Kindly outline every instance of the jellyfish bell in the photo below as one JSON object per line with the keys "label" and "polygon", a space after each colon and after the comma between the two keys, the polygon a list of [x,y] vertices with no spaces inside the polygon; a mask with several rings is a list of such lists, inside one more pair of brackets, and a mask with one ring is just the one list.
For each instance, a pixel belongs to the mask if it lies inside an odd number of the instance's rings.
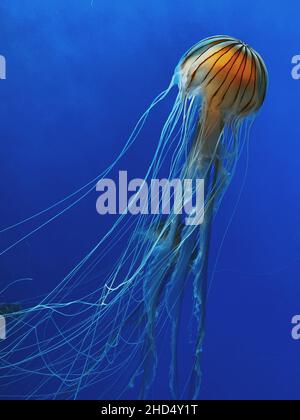
{"label": "jellyfish bell", "polygon": [[258,111],[264,102],[267,85],[267,71],[261,56],[249,46],[240,40],[227,36],[217,36],[202,40],[184,55],[176,69],[175,78],[183,97],[199,97],[203,100],[202,109],[202,115],[203,137],[206,143],[210,141],[210,145],[203,145],[202,152],[206,154],[213,151],[217,140],[225,124],[241,119]]}
{"label": "jellyfish bell", "polygon": [[224,116],[228,115],[245,116],[258,110],[263,103],[266,91],[267,73],[265,65],[261,57],[256,51],[246,44],[241,41],[234,38],[221,36],[206,39],[201,41],[188,52],[182,59],[177,67],[179,87],[185,95],[189,96],[200,95],[213,108],[219,109]]}

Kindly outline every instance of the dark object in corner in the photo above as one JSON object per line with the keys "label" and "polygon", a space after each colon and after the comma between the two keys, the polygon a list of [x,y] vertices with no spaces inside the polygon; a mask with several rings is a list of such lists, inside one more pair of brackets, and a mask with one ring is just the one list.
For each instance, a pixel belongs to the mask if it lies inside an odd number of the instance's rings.
{"label": "dark object in corner", "polygon": [[0,315],[5,315],[19,312],[21,310],[21,306],[17,304],[0,304]]}

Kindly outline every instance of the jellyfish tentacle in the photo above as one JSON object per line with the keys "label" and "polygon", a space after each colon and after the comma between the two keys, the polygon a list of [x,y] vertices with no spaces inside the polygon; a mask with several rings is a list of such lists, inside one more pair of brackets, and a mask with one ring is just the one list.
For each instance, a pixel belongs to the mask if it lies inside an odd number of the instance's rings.
{"label": "jellyfish tentacle", "polygon": [[[194,314],[198,322],[197,334],[195,348],[195,357],[189,382],[190,390],[190,396],[193,400],[199,398],[199,394],[202,377],[201,363],[202,357],[202,349],[205,336],[206,315],[208,284],[208,269],[210,246],[213,220],[225,192],[229,184],[229,180],[232,175],[238,155],[237,151],[233,155],[229,146],[236,147],[230,144],[223,131],[219,137],[216,151],[211,159],[203,158],[204,163],[207,167],[206,177],[205,206],[205,221],[200,230],[199,241],[199,253],[193,262],[194,284]],[[224,167],[224,162],[227,160],[228,169]],[[226,145],[222,144],[221,140],[227,143]]]}
{"label": "jellyfish tentacle", "polygon": [[160,234],[160,238],[157,245],[154,249],[154,254],[151,262],[143,281],[143,292],[146,316],[147,318],[144,346],[142,353],[144,359],[143,363],[144,367],[144,374],[143,383],[141,391],[141,395],[144,397],[155,376],[157,360],[155,338],[156,332],[155,334],[156,317],[161,295],[165,287],[165,283],[168,276],[175,257],[173,250],[173,246],[177,229],[178,222],[178,218],[177,216],[170,226],[166,239],[161,239],[162,233]]}
{"label": "jellyfish tentacle", "polygon": [[217,201],[218,194],[222,192],[223,186],[218,185],[220,170],[220,161],[216,157],[209,172],[213,172],[213,178],[211,184],[208,186],[206,194],[205,218],[205,222],[201,229],[200,241],[201,251],[195,260],[193,266],[193,272],[195,273],[194,280],[195,315],[198,321],[198,329],[195,350],[195,356],[190,383],[190,395],[192,399],[197,399],[199,396],[199,392],[202,378],[201,365],[201,361],[202,347],[205,334],[206,315],[207,295],[208,267],[210,244],[211,239],[212,223],[215,210],[215,205]]}
{"label": "jellyfish tentacle", "polygon": [[171,358],[172,358],[169,371],[169,381],[170,389],[174,398],[178,398],[179,391],[178,368],[178,357],[177,353],[178,347],[178,340],[180,324],[182,304],[183,300],[185,286],[190,272],[190,266],[191,258],[197,242],[198,230],[193,226],[185,226],[182,231],[180,250],[172,274],[168,283],[166,300],[167,310],[171,323]]}

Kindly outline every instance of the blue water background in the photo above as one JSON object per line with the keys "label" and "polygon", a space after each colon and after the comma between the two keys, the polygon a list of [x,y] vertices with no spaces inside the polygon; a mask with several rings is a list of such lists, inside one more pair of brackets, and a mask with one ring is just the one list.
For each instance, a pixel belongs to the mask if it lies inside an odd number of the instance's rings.
{"label": "blue water background", "polygon": [[[269,72],[269,88],[265,104],[252,129],[248,152],[249,164],[244,184],[247,157],[243,155],[234,180],[220,210],[214,229],[212,254],[216,255],[242,187],[242,193],[223,245],[209,296],[207,330],[203,359],[202,399],[300,398],[300,343],[291,339],[291,317],[300,312],[299,158],[300,154],[299,123],[300,82],[291,78],[291,56],[300,54],[299,35],[300,3],[295,1],[251,2],[234,1],[124,0],[0,0],[0,53],[7,58],[7,81],[0,81],[1,152],[0,157],[0,226],[6,226],[43,209],[93,178],[117,156],[139,117],[156,95],[168,86],[174,69],[183,53],[202,38],[218,34],[228,34],[246,41],[264,56]],[[6,285],[22,276],[34,279],[10,288],[0,300],[18,302],[47,293],[79,261],[100,238],[106,228],[106,222],[95,213],[96,193],[77,208],[2,257],[0,261],[1,285]],[[127,169],[132,176],[143,176],[154,152],[161,126],[173,99],[172,95],[159,111],[155,111],[139,145],[123,159],[121,169]],[[160,377],[157,382],[153,398],[169,397],[166,378]],[[191,354],[188,343],[182,343],[182,369]],[[2,248],[14,239],[14,233],[7,233],[1,237]],[[81,397],[95,397],[102,392],[92,389]],[[17,395],[21,392],[17,383],[10,391]],[[115,256],[111,254],[111,263],[115,262]],[[117,397],[112,389],[111,398]]]}

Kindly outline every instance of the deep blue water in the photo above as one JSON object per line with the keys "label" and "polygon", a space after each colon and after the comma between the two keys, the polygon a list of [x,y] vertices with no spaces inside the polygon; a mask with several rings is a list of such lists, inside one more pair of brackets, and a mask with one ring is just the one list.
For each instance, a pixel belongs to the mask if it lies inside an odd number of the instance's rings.
{"label": "deep blue water", "polygon": [[[217,34],[228,34],[246,41],[264,57],[269,73],[269,87],[266,101],[251,131],[249,147],[249,163],[244,186],[237,208],[224,240],[209,296],[207,330],[203,359],[202,399],[298,399],[300,386],[300,343],[291,339],[291,317],[300,312],[299,158],[300,154],[299,125],[300,82],[291,78],[291,57],[300,53],[299,38],[300,4],[295,1],[280,2],[200,1],[160,0],[145,1],[99,0],[0,0],[0,53],[7,59],[7,80],[0,81],[1,152],[0,157],[0,225],[4,227],[22,219],[52,204],[96,176],[117,156],[139,117],[156,95],[168,86],[175,67],[183,53],[202,38]],[[0,300],[14,302],[25,301],[46,293],[76,264],[102,236],[107,222],[95,213],[96,192],[77,207],[0,258],[1,288],[20,278],[32,278],[8,289]],[[142,176],[153,155],[161,125],[172,102],[169,97],[160,112],[155,111],[145,129],[142,140],[122,161],[118,169],[126,169],[134,176]],[[245,178],[246,156],[244,152],[233,182],[219,212],[214,228],[212,256],[216,255]],[[153,398],[165,398],[169,396],[165,377],[160,377],[157,382]],[[0,237],[1,250],[19,236],[13,232],[7,232]],[[182,369],[191,352],[187,343],[182,343]],[[100,390],[90,389],[78,397],[91,398],[101,394]],[[17,383],[6,388],[11,395],[19,395],[21,391]],[[112,254],[106,262],[114,263],[116,256]],[[112,387],[111,398],[118,394]]]}

